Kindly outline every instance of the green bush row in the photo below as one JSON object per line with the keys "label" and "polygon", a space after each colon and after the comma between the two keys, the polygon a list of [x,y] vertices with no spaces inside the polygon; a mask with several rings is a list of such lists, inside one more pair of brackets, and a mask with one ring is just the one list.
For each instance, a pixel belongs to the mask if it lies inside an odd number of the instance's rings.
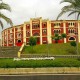
{"label": "green bush row", "polygon": [[45,67],[80,67],[80,61],[77,59],[62,59],[48,60],[33,60],[19,61],[13,61],[13,59],[0,59],[0,68],[32,68]]}

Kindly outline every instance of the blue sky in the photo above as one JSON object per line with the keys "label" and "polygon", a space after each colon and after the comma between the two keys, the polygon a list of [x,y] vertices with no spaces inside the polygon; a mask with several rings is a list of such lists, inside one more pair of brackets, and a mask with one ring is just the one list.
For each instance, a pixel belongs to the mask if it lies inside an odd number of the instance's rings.
{"label": "blue sky", "polygon": [[[37,17],[42,17],[44,19],[48,18],[48,19],[52,20],[56,20],[56,18],[61,10],[62,7],[68,3],[62,4],[60,4],[60,1],[62,0],[4,0],[2,1],[10,5],[12,10],[12,12],[11,13],[7,11],[2,11],[5,15],[12,19],[12,20],[15,26],[16,25],[21,24],[25,22],[25,21],[29,21],[31,17],[32,18]],[[60,19],[75,19],[74,15],[70,17],[67,17],[67,14],[63,15]],[[11,26],[5,23],[7,22],[3,21],[4,23],[4,29],[8,27],[9,27]],[[0,31],[3,31],[1,29],[0,27]]]}

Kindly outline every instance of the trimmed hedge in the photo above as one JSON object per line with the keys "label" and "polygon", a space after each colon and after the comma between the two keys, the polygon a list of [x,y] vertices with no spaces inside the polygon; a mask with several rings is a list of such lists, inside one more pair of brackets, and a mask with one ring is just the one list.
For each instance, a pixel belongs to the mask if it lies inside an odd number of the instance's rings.
{"label": "trimmed hedge", "polygon": [[13,61],[13,59],[0,59],[0,68],[33,68],[46,67],[80,67],[80,60],[76,59],[65,58],[67,59],[62,59],[48,60],[33,60],[19,61]]}

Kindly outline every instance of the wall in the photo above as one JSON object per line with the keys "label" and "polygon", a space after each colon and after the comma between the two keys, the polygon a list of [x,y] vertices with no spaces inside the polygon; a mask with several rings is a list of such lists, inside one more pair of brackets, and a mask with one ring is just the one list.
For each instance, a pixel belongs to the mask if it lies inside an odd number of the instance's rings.
{"label": "wall", "polygon": [[10,74],[8,75],[13,74],[24,74],[37,73],[42,73],[47,74],[45,73],[52,74],[80,74],[80,66],[79,68],[75,67],[56,67],[58,68],[55,67],[53,68],[0,68],[0,74]]}

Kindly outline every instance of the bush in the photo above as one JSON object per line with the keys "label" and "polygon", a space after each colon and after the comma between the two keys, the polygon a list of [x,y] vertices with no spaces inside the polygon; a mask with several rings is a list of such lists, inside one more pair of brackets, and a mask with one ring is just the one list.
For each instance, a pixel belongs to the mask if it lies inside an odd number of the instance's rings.
{"label": "bush", "polygon": [[29,45],[32,46],[36,45],[37,39],[34,37],[30,37],[29,41]]}
{"label": "bush", "polygon": [[76,45],[77,45],[75,41],[71,41],[70,44],[72,46],[76,47]]}
{"label": "bush", "polygon": [[60,57],[60,59],[50,60],[33,60],[19,61],[14,61],[11,59],[0,59],[0,68],[34,68],[47,67],[80,67],[80,61],[78,59],[66,58],[61,59]]}

